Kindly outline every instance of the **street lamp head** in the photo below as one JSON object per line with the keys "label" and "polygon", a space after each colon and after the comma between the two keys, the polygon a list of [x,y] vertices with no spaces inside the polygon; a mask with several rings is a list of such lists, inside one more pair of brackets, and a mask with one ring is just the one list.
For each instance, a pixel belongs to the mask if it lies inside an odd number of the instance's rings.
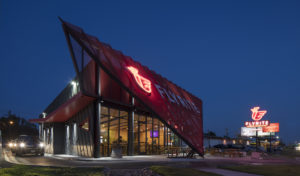
{"label": "street lamp head", "polygon": [[11,119],[9,122],[10,125],[13,125],[14,123]]}
{"label": "street lamp head", "polygon": [[75,81],[73,79],[71,82],[71,85],[75,87],[76,86],[79,84]]}

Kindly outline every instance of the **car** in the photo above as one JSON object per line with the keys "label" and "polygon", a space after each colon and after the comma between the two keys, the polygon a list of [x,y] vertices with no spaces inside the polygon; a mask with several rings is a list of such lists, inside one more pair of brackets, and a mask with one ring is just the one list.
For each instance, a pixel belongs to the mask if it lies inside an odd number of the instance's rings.
{"label": "car", "polygon": [[38,137],[26,135],[20,135],[16,140],[16,145],[18,145],[14,148],[14,152],[15,152],[17,156],[20,156],[28,154],[32,154],[39,155],[43,156],[44,154],[44,144],[40,139],[39,141]]}
{"label": "car", "polygon": [[245,148],[243,145],[233,144],[225,144],[227,145],[222,144],[218,144],[212,147],[215,147],[213,148],[222,149],[240,149],[241,150]]}
{"label": "car", "polygon": [[238,144],[229,144],[228,143],[227,148],[232,149],[237,149],[242,150],[246,147],[245,146]]}
{"label": "car", "polygon": [[227,145],[221,144],[216,144],[218,145],[214,145],[213,148],[222,149],[227,149],[229,147]]}
{"label": "car", "polygon": [[8,150],[9,148],[11,152],[14,153],[15,153],[15,150],[17,146],[16,140],[10,140],[7,144]]}

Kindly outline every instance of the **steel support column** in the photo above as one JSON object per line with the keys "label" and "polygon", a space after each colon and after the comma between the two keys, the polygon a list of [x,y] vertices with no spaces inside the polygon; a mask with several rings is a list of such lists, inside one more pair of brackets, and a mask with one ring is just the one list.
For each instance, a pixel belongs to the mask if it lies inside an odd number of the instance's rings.
{"label": "steel support column", "polygon": [[97,101],[95,101],[94,106],[95,107],[94,110],[95,113],[94,118],[93,128],[94,130],[94,156],[95,158],[99,158],[100,156],[100,131],[101,113],[101,102],[100,98],[101,94],[100,75],[100,68],[99,68],[96,63],[96,89],[98,97],[99,97]]}
{"label": "steel support column", "polygon": [[129,113],[128,120],[128,155],[131,156],[134,154],[134,114],[135,116],[134,111],[134,99],[132,96],[132,102],[131,100],[132,106],[133,107]]}

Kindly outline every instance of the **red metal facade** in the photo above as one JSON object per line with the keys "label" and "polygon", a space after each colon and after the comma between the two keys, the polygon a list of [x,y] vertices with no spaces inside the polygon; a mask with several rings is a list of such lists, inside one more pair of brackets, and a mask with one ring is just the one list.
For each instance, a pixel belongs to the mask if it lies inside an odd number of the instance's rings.
{"label": "red metal facade", "polygon": [[[115,50],[108,45],[97,40],[97,38],[84,33],[82,29],[63,21],[63,26],[66,33],[68,35],[82,46],[91,57],[105,72],[110,77],[124,89],[129,92],[154,114],[164,122],[178,134],[192,148],[200,154],[203,154],[203,131],[202,108],[202,101],[196,97],[164,78],[158,74],[130,58],[130,57],[124,55],[119,51]],[[130,66],[136,68],[141,76],[151,81],[151,93],[145,92],[137,83],[131,72],[126,68]],[[109,88],[114,89],[111,83]],[[102,96],[105,96],[106,92],[103,92]],[[108,84],[102,84],[103,87]],[[116,91],[114,94],[118,94]]]}

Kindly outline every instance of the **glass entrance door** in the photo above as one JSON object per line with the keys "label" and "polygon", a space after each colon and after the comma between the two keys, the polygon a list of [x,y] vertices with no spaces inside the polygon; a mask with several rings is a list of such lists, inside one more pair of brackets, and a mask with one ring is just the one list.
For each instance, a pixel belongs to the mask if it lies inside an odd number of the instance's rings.
{"label": "glass entrance door", "polygon": [[123,155],[127,155],[128,137],[128,112],[117,109],[102,106],[101,108],[100,137],[100,148],[101,156],[110,156],[112,151],[112,147],[114,146],[121,147]]}

